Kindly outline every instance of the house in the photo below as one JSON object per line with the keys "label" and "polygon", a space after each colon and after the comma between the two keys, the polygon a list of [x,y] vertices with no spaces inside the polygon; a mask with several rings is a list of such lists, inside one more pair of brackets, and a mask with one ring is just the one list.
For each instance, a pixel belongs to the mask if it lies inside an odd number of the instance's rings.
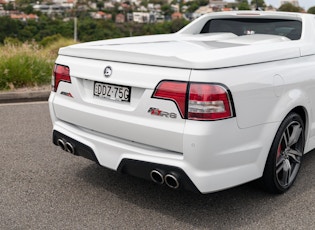
{"label": "house", "polygon": [[125,16],[126,15],[119,13],[121,14],[117,14],[115,18],[115,22],[118,23],[124,23],[126,21]]}
{"label": "house", "polygon": [[91,12],[91,17],[95,19],[105,19],[105,13],[101,11],[97,11],[99,12]]}
{"label": "house", "polygon": [[61,14],[66,11],[70,9],[71,8],[68,4],[68,6],[64,6],[57,4],[50,5],[42,4],[37,4],[33,6],[33,8],[35,11],[39,11],[46,14]]}
{"label": "house", "polygon": [[148,23],[149,21],[150,16],[149,13],[145,12],[133,12],[133,21],[139,23]]}
{"label": "house", "polygon": [[6,12],[1,4],[0,5],[0,16],[5,16],[6,14]]}
{"label": "house", "polygon": [[212,13],[213,12],[213,8],[208,5],[206,6],[202,6],[197,9],[193,14],[193,17],[194,19],[199,17],[203,15],[208,13]]}
{"label": "house", "polygon": [[37,21],[38,20],[38,16],[34,14],[29,14],[29,15],[22,13],[16,14],[18,13],[12,13],[11,15],[10,13],[10,18],[12,19],[21,20],[19,21],[35,20]]}
{"label": "house", "polygon": [[106,9],[110,9],[108,10],[113,9],[115,8],[115,7],[113,3],[111,2],[105,2],[104,4],[104,8]]}
{"label": "house", "polygon": [[210,0],[209,3],[210,7],[215,7],[219,9],[223,9],[228,3],[226,1],[220,0]]}
{"label": "house", "polygon": [[182,18],[182,14],[179,12],[174,12],[171,16],[172,20],[181,19]]}

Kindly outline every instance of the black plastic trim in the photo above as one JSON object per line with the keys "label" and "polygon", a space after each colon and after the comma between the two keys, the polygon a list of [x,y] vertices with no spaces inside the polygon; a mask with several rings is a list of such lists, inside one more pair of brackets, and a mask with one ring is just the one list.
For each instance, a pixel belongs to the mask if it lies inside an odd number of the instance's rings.
{"label": "black plastic trim", "polygon": [[[170,174],[174,176],[178,179],[179,183],[179,188],[177,189],[182,189],[192,191],[197,193],[201,193],[182,169],[177,167],[148,162],[130,159],[123,159],[118,166],[117,171],[123,173],[131,175],[137,177],[152,181],[150,174],[152,170],[157,170],[164,175]],[[90,147],[83,144],[55,130],[53,132],[53,143],[58,146],[57,141],[61,138],[65,143],[67,142],[71,143],[75,150],[74,155],[81,156],[88,159],[93,161],[99,164],[94,152]]]}
{"label": "black plastic trim", "polygon": [[150,179],[150,174],[152,170],[157,170],[163,174],[165,175],[167,174],[171,174],[176,176],[180,184],[178,189],[182,189],[198,193],[201,193],[182,169],[177,167],[148,162],[130,159],[123,159],[119,165],[117,171],[144,179],[152,181],[151,177]]}
{"label": "black plastic trim", "polygon": [[55,130],[53,132],[53,143],[58,146],[57,141],[58,139],[62,139],[64,142],[68,142],[71,143],[75,150],[74,155],[79,156],[81,156],[85,158],[93,161],[99,164],[94,152],[90,147],[83,144],[61,133]]}

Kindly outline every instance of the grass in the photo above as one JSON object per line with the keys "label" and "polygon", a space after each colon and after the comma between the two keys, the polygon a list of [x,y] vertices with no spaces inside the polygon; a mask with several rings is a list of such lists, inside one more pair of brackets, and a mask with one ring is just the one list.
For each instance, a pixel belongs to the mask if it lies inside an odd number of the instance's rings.
{"label": "grass", "polygon": [[27,87],[31,87],[45,85],[49,84],[51,80],[51,75],[54,64],[59,48],[65,46],[73,44],[73,40],[62,38],[47,44],[44,47],[34,42],[30,43],[7,43],[0,47],[0,90],[6,90]]}

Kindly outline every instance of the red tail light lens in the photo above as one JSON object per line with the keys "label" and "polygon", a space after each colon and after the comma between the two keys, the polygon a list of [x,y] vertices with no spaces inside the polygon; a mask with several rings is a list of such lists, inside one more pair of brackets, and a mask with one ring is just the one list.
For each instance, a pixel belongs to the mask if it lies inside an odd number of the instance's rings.
{"label": "red tail light lens", "polygon": [[170,100],[174,101],[179,109],[180,113],[183,118],[185,118],[186,104],[186,95],[188,82],[164,81],[162,81],[157,87],[153,95],[153,98],[158,98],[163,99]]}
{"label": "red tail light lens", "polygon": [[59,84],[61,81],[71,83],[70,70],[68,66],[66,66],[55,64],[54,71],[53,70],[52,88],[53,91],[56,92],[58,88]]}
{"label": "red tail light lens", "polygon": [[228,118],[233,116],[232,115],[230,101],[229,96],[226,89],[219,85],[211,84],[191,83],[190,88],[188,106],[188,119],[199,120],[215,120]]}
{"label": "red tail light lens", "polygon": [[170,81],[162,81],[157,87],[152,97],[162,99],[171,100],[175,102],[178,108],[181,115],[183,119],[200,120],[216,120],[229,118],[233,116],[232,104],[230,95],[225,87],[218,84],[198,83],[193,83]]}

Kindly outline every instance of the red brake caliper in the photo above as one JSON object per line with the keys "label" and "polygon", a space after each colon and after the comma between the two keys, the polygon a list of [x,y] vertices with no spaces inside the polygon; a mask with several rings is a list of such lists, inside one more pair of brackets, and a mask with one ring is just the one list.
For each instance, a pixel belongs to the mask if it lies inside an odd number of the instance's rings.
{"label": "red brake caliper", "polygon": [[276,160],[277,159],[278,160],[280,156],[281,152],[281,142],[278,147],[277,154]]}

